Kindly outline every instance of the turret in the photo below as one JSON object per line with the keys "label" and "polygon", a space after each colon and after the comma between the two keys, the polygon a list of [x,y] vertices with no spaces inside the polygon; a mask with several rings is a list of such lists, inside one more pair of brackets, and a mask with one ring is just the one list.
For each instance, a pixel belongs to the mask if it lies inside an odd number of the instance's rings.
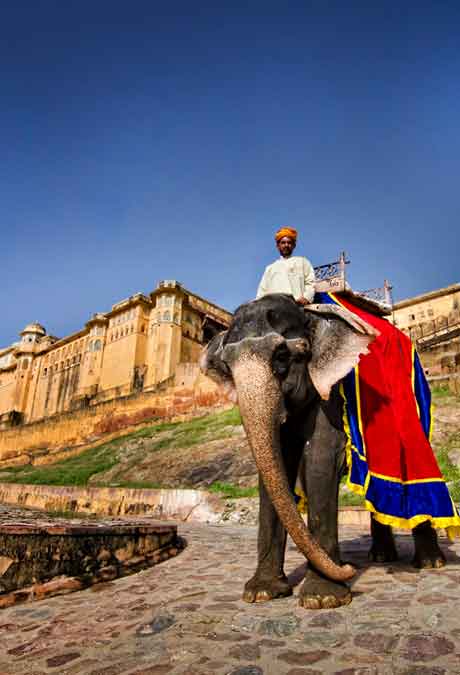
{"label": "turret", "polygon": [[31,343],[36,343],[40,341],[46,334],[46,330],[42,325],[37,322],[34,322],[27,325],[20,334],[21,336],[21,342],[26,344]]}

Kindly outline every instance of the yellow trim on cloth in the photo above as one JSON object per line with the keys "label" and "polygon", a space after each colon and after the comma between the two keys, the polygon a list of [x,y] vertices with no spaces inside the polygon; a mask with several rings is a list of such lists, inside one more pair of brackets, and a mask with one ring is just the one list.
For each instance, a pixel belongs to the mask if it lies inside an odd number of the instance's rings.
{"label": "yellow trim on cloth", "polygon": [[299,497],[299,501],[297,503],[297,509],[299,513],[303,515],[307,514],[307,498],[304,492],[300,487],[296,486],[295,491],[294,489],[295,495]]}
{"label": "yellow trim on cloth", "polygon": [[[353,444],[347,414],[347,403],[343,383],[340,383],[340,392],[344,401],[343,412],[343,423],[347,441],[345,446],[347,466],[347,487],[356,494],[362,496],[365,508],[372,513],[375,519],[382,524],[403,529],[412,529],[418,525],[429,520],[432,527],[439,529],[446,529],[447,536],[452,540],[456,537],[460,537],[460,516],[455,516],[439,518],[434,518],[428,514],[419,514],[409,519],[397,517],[377,512],[373,504],[365,498],[371,475],[388,481],[408,484],[434,482],[444,482],[444,478],[422,479],[407,481],[375,473],[368,470],[364,485],[356,484],[351,482],[352,452],[356,453],[361,460],[366,459]],[[357,399],[359,411],[359,391],[357,387]],[[362,436],[361,420],[359,416],[359,427]],[[456,510],[455,505],[452,501],[454,513]]]}

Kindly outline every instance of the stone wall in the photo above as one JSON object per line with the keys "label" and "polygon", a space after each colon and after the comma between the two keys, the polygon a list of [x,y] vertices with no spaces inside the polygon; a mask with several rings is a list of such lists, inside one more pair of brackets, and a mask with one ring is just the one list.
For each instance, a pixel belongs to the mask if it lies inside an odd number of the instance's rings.
{"label": "stone wall", "polygon": [[224,508],[222,500],[216,495],[203,490],[183,489],[110,488],[9,484],[0,483],[0,504],[7,504],[52,512],[73,512],[77,514],[83,514],[103,516],[147,516],[151,518],[186,522],[191,520],[195,522],[218,522]]}
{"label": "stone wall", "polygon": [[109,521],[90,522],[47,518],[38,514],[20,513],[19,522],[3,512],[0,523],[0,609],[24,602],[65,594],[102,582],[106,582],[144,569],[176,555],[185,544],[177,535],[177,527],[171,524],[157,523],[151,520]]}
{"label": "stone wall", "polygon": [[460,372],[457,373],[452,373],[443,375],[439,375],[428,377],[428,381],[431,388],[440,388],[447,389],[453,394],[460,397]]}
{"label": "stone wall", "polygon": [[59,414],[50,418],[4,430],[0,434],[0,468],[11,466],[31,464],[46,464],[83,451],[88,445],[96,443],[100,439],[109,440],[125,433],[148,421],[180,418],[202,414],[217,406],[223,406],[228,404],[224,391],[202,375],[196,382],[193,389],[171,387],[164,392],[139,393],[109,401],[104,401],[90,407]]}

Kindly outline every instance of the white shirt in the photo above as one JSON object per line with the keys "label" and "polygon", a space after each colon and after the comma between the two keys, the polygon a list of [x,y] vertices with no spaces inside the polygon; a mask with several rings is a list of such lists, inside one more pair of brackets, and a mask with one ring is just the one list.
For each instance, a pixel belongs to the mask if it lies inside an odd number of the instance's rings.
{"label": "white shirt", "polygon": [[266,268],[259,285],[256,297],[259,298],[270,293],[283,293],[292,295],[296,300],[304,296],[308,301],[312,302],[315,291],[315,275],[314,270],[311,264],[305,257],[297,256],[292,256],[288,258],[281,257]]}

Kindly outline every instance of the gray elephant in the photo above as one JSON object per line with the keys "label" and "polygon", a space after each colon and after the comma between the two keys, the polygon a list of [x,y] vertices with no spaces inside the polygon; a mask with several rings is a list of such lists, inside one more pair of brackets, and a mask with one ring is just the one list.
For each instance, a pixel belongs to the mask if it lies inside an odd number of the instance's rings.
{"label": "gray elephant", "polygon": [[[337,607],[351,602],[351,592],[346,582],[356,573],[351,565],[342,565],[340,561],[337,520],[339,482],[345,468],[345,436],[342,419],[343,402],[337,384],[354,366],[378,333],[374,328],[347,310],[332,305],[310,305],[306,312],[289,295],[273,294],[238,307],[228,330],[214,337],[205,350],[201,364],[203,371],[215,380],[235,389],[243,422],[259,473],[260,510],[258,540],[258,562],[255,574],[245,585],[243,599],[249,602],[260,602],[290,595],[292,590],[284,573],[286,531],[309,561],[305,579],[300,592],[300,605],[312,609]],[[446,561],[438,545],[436,533],[427,521],[414,528],[415,564],[420,567],[439,567]],[[397,556],[391,528],[373,520],[371,530],[373,540],[369,557],[379,562],[395,560]],[[292,495],[298,479],[307,497],[308,509],[308,529],[298,512]]]}

